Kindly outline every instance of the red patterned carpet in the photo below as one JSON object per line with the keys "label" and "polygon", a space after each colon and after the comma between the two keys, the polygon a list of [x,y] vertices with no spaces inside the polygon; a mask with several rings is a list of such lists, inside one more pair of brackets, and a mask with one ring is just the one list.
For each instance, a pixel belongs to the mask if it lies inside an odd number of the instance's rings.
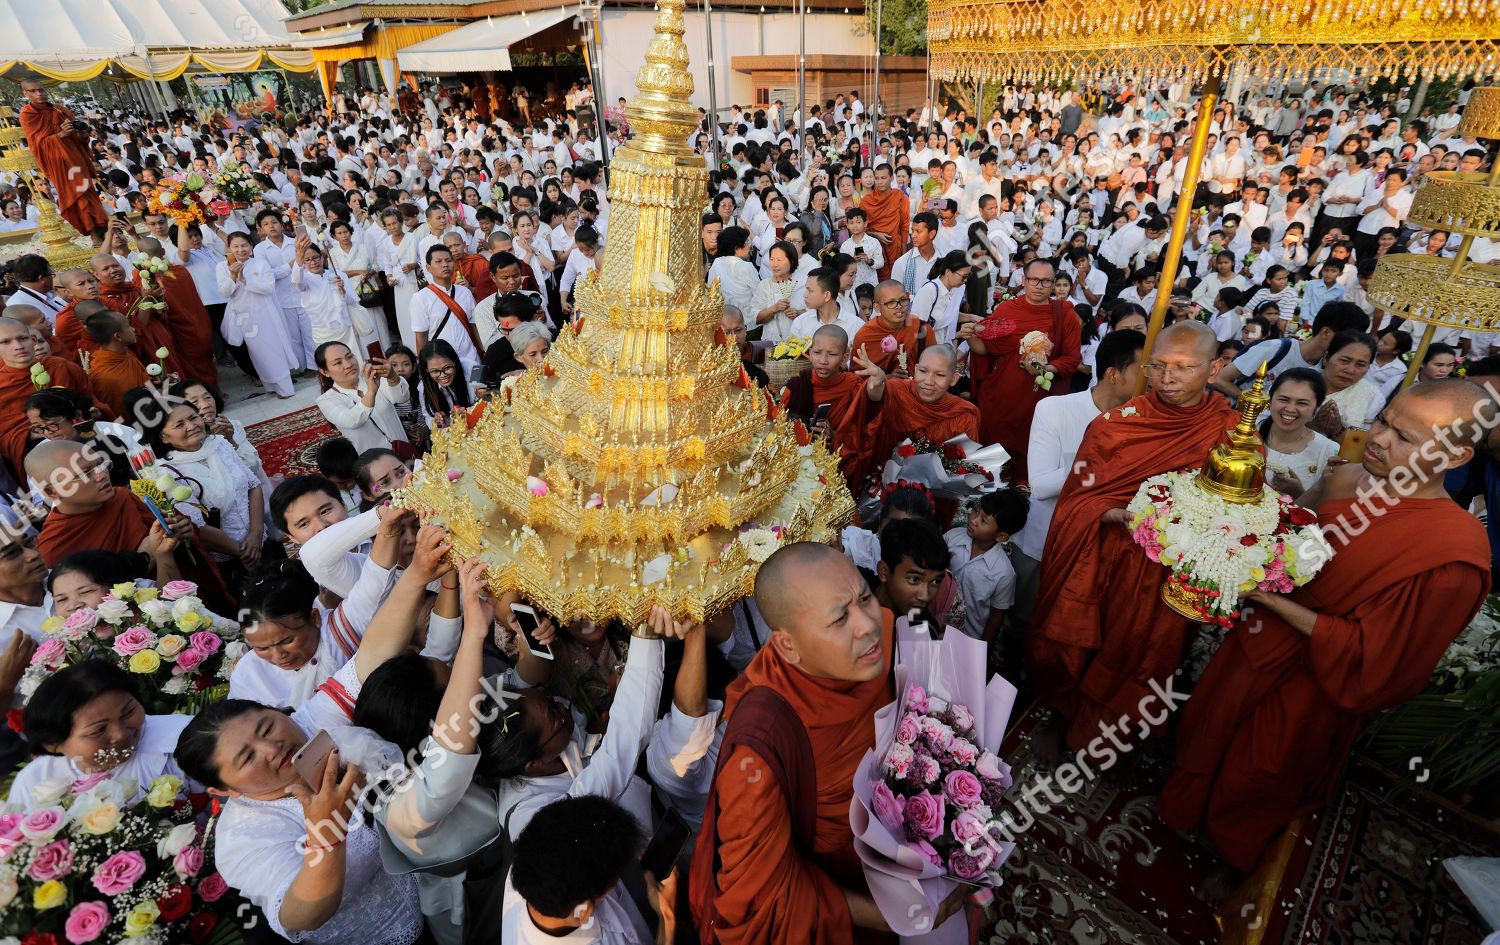
{"label": "red patterned carpet", "polygon": [[247,426],[246,432],[260,454],[266,473],[273,477],[279,475],[286,477],[317,472],[315,457],[317,447],[324,440],[338,435],[336,429],[328,424],[317,407],[311,406],[288,415]]}
{"label": "red patterned carpet", "polygon": [[[1270,945],[1476,945],[1485,937],[1484,925],[1441,866],[1444,857],[1500,855],[1500,836],[1427,800],[1394,791],[1387,776],[1362,763],[1351,764],[1329,808],[1309,821],[1286,866],[1267,915],[1232,923],[1238,931],[1226,937],[1214,912],[1192,892],[1218,861],[1209,848],[1166,827],[1155,815],[1156,795],[1170,764],[1170,742],[1159,737],[1040,817],[1019,842],[978,941],[984,945],[1051,943],[1058,945],[1214,945],[1222,941]],[[1036,780],[1039,768],[1030,736],[1047,712],[1033,709],[1014,726],[1003,752],[1013,767],[1013,794]]]}

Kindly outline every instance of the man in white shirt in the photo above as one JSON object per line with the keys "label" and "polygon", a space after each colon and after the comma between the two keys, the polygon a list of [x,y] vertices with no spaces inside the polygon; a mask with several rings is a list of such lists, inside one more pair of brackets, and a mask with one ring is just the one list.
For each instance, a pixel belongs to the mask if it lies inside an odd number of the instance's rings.
{"label": "man in white shirt", "polygon": [[1317,241],[1330,226],[1337,226],[1346,234],[1353,234],[1355,227],[1355,219],[1359,214],[1359,206],[1373,188],[1373,179],[1368,169],[1370,158],[1366,151],[1357,151],[1346,158],[1348,171],[1332,178],[1323,196],[1323,208],[1318,221],[1318,230],[1314,235],[1313,242]]}
{"label": "man in white shirt", "polygon": [[418,353],[429,341],[441,339],[451,344],[460,360],[465,378],[469,377],[482,360],[473,326],[474,298],[468,287],[453,284],[454,262],[448,247],[439,244],[426,249],[424,259],[430,282],[427,287],[415,293],[411,301],[412,326]]}
{"label": "man in white shirt", "polygon": [[979,159],[980,175],[968,181],[964,189],[964,195],[961,205],[961,213],[968,218],[975,218],[979,216],[979,202],[981,197],[987,194],[997,199],[1001,196],[1003,182],[997,171],[998,167],[996,153],[986,151]]}
{"label": "man in white shirt", "polygon": [[857,316],[846,313],[839,304],[839,276],[833,269],[828,267],[818,267],[808,274],[804,290],[805,303],[809,308],[793,320],[787,336],[806,339],[810,343],[815,333],[825,325],[834,325],[843,329],[846,334],[846,342],[851,341],[864,324]]}
{"label": "man in white shirt", "polygon": [[55,325],[57,314],[69,304],[53,291],[54,273],[48,260],[40,254],[28,253],[16,259],[13,265],[13,276],[17,283],[17,291],[5,300],[6,305],[30,305],[41,311],[50,324]]}
{"label": "man in white shirt", "polygon": [[1414,193],[1405,186],[1406,172],[1397,166],[1387,169],[1387,174],[1381,189],[1370,191],[1358,205],[1360,216],[1355,239],[1356,251],[1360,259],[1374,257],[1376,238],[1381,229],[1388,227],[1400,228],[1404,222],[1414,199]]}
{"label": "man in white shirt", "polygon": [[[1030,433],[1027,456],[1032,505],[1025,526],[1014,538],[1018,553],[1011,559],[1017,574],[1017,600],[1013,613],[1023,627],[1029,617],[1039,576],[1042,553],[1060,492],[1074,469],[1076,455],[1088,425],[1098,416],[1133,398],[1140,374],[1140,359],[1146,337],[1139,331],[1123,330],[1108,333],[1095,348],[1096,385],[1088,391],[1042,399],[1037,406]],[[1077,470],[1080,476],[1087,477],[1088,470]]]}

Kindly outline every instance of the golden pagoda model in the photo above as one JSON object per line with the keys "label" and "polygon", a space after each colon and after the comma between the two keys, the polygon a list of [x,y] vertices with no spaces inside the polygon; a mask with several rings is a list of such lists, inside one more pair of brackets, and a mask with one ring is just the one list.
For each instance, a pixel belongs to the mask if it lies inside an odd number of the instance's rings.
{"label": "golden pagoda model", "polygon": [[433,449],[398,501],[449,530],[455,559],[484,555],[493,592],[514,591],[559,619],[621,620],[639,629],[656,603],[680,619],[702,620],[751,592],[758,565],[782,543],[827,540],[853,516],[854,506],[833,456],[748,378],[735,348],[719,330],[724,305],[717,284],[705,286],[698,235],[709,170],[687,143],[700,118],[690,102],[693,86],[683,34],[683,0],[659,0],[654,37],[636,79],[640,95],[625,108],[634,137],[614,155],[609,193],[611,226],[601,265],[576,287],[577,321],[563,329],[548,357],[489,402],[471,427],[460,414],[449,428],[434,431]]}
{"label": "golden pagoda model", "polygon": [[[1487,334],[1500,330],[1500,266],[1473,262],[1469,258],[1476,237],[1500,241],[1500,159],[1486,173],[1428,172],[1417,189],[1407,219],[1411,225],[1462,235],[1455,258],[1410,254],[1386,254],[1376,267],[1369,290],[1370,301],[1387,312],[1427,325],[1412,358],[1403,386],[1409,386],[1420,369],[1437,327]],[[1459,136],[1500,140],[1500,87],[1474,88],[1455,133]]]}
{"label": "golden pagoda model", "polygon": [[1199,484],[1207,491],[1232,503],[1243,504],[1261,501],[1264,492],[1266,463],[1264,445],[1256,430],[1255,421],[1270,401],[1265,391],[1266,363],[1262,362],[1251,387],[1239,395],[1236,405],[1240,410],[1240,419],[1236,427],[1226,433],[1226,439],[1212,449],[1198,479]]}
{"label": "golden pagoda model", "polygon": [[24,137],[12,107],[0,104],[0,169],[17,174],[27,185],[38,211],[38,232],[40,244],[35,251],[45,256],[56,271],[87,267],[94,251],[74,243],[77,234],[58,213],[48,195],[47,183],[41,174],[29,147],[24,146]]}

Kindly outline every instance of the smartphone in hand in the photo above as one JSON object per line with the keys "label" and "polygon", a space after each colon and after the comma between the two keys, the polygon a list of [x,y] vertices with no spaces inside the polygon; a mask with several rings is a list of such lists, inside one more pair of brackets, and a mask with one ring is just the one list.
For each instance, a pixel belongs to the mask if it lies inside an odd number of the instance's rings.
{"label": "smartphone in hand", "polygon": [[523,639],[529,652],[541,659],[554,660],[554,654],[550,648],[540,642],[536,635],[540,622],[538,615],[532,607],[522,604],[511,604],[511,611],[521,629]]}
{"label": "smartphone in hand", "polygon": [[812,426],[821,422],[826,421],[830,414],[832,405],[831,403],[822,403],[817,406],[814,413],[811,418]]}
{"label": "smartphone in hand", "polygon": [[305,783],[315,790],[321,786],[324,769],[328,757],[335,748],[333,740],[325,730],[320,730],[300,749],[290,759],[291,764]]}

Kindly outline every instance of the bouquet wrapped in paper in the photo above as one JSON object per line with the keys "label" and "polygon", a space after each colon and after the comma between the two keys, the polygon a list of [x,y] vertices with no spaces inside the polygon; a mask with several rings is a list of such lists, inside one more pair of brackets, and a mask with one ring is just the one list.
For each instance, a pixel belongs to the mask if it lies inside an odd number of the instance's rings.
{"label": "bouquet wrapped in paper", "polygon": [[196,584],[176,580],[160,588],[124,583],[114,586],[97,608],[82,608],[65,618],[51,617],[42,626],[45,637],[22,676],[18,689],[28,699],[42,680],[69,665],[90,658],[106,658],[140,681],[142,702],[150,714],[195,713],[209,702],[221,700],[227,695],[229,678],[237,661],[247,650],[237,624],[208,611],[196,595]]}
{"label": "bouquet wrapped in paper", "polygon": [[219,197],[228,202],[231,208],[244,208],[254,201],[261,199],[263,192],[261,186],[255,179],[249,167],[239,162],[229,162],[222,165],[221,171],[212,178]]}
{"label": "bouquet wrapped in paper", "polygon": [[134,780],[117,781],[97,775],[69,783],[65,778],[39,783],[32,810],[0,812],[0,941],[35,943],[195,943],[205,943],[220,924],[219,909],[228,910],[234,901],[223,878],[207,867],[206,838],[192,805],[182,794],[183,782],[173,775],[158,776],[138,802],[130,802],[139,792]]}
{"label": "bouquet wrapped in paper", "polygon": [[[998,817],[1001,798],[1011,782],[1010,767],[997,756],[1016,699],[1016,687],[987,671],[987,649],[984,642],[951,630],[935,641],[919,630],[906,630],[904,619],[898,622],[902,661],[895,669],[897,700],[875,713],[876,741],[856,771],[850,818],[854,841],[872,895],[892,930],[903,936],[932,933],[939,906],[962,884],[980,892],[1001,884],[1000,868],[1015,847],[990,826]],[[960,915],[953,930],[957,941],[967,941],[967,929]]]}
{"label": "bouquet wrapped in paper", "polygon": [[212,215],[208,205],[217,197],[201,176],[195,173],[182,178],[165,177],[150,198],[148,205],[151,211],[168,215],[178,226],[185,227],[194,224],[206,224]]}
{"label": "bouquet wrapped in paper", "polygon": [[1000,444],[982,446],[966,436],[960,435],[940,444],[919,436],[903,440],[895,449],[883,469],[881,480],[874,493],[861,508],[861,514],[865,515],[878,505],[881,488],[898,482],[915,483],[924,486],[937,498],[963,501],[978,493],[995,488],[1001,482],[1000,471],[1010,456]]}

